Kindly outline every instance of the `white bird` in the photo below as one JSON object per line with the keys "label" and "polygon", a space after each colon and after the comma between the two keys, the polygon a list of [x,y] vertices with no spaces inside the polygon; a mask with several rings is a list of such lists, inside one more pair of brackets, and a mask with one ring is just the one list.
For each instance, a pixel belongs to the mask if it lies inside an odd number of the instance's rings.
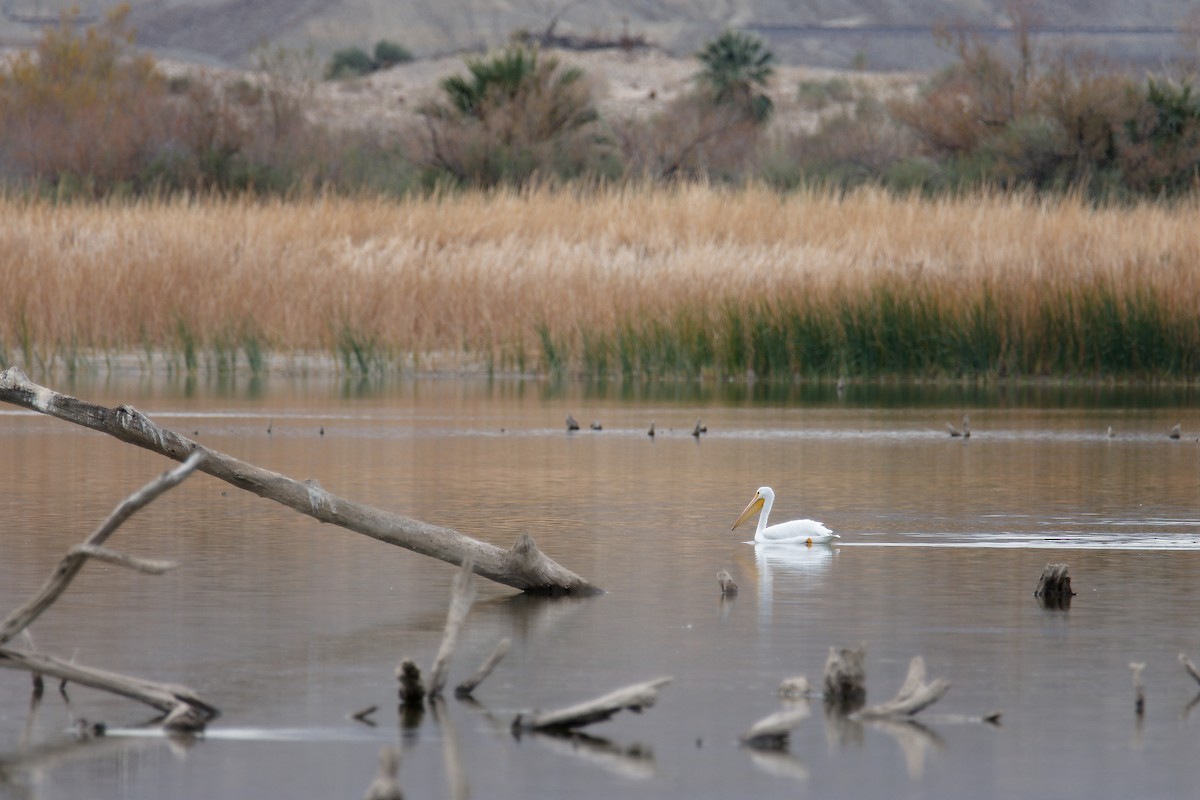
{"label": "white bird", "polygon": [[774,491],[769,487],[764,486],[757,490],[754,497],[730,529],[735,529],[756,513],[760,512],[754,542],[759,543],[790,543],[810,545],[814,543],[827,542],[840,537],[821,523],[810,519],[793,520],[768,526],[768,517],[775,499]]}

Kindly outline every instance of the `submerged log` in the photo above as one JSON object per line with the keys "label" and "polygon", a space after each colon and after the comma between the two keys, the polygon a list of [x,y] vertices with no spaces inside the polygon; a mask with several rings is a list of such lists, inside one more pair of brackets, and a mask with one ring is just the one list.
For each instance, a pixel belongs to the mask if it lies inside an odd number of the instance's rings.
{"label": "submerged log", "polygon": [[807,702],[792,708],[784,708],[758,721],[745,733],[741,736],[741,743],[747,746],[760,749],[782,749],[787,746],[791,731],[811,715]]}
{"label": "submerged log", "polygon": [[621,710],[629,710],[639,713],[645,708],[653,706],[657,699],[659,688],[671,682],[673,677],[662,677],[650,681],[621,688],[601,697],[559,710],[547,712],[531,712],[519,714],[512,724],[514,732],[527,730],[566,731],[609,719]]}
{"label": "submerged log", "polygon": [[1047,564],[1044,568],[1033,595],[1040,597],[1057,598],[1071,597],[1075,595],[1071,587],[1071,579],[1069,575],[1069,566],[1065,564]]}
{"label": "submerged log", "polygon": [[529,534],[523,534],[509,550],[465,536],[459,532],[351,501],[325,491],[314,481],[299,481],[203,446],[175,432],[160,427],[130,405],[110,408],[89,403],[31,382],[22,370],[14,366],[0,373],[0,400],[98,431],[181,462],[197,451],[207,456],[199,470],[246,491],[274,501],[312,517],[433,558],[459,565],[471,557],[477,575],[531,593],[558,594],[592,594],[600,591],[584,579],[556,563],[537,548]]}
{"label": "submerged log", "polygon": [[825,702],[844,714],[855,711],[866,702],[865,644],[856,649],[843,648],[839,651],[831,648],[826,662],[824,674],[824,690]]}

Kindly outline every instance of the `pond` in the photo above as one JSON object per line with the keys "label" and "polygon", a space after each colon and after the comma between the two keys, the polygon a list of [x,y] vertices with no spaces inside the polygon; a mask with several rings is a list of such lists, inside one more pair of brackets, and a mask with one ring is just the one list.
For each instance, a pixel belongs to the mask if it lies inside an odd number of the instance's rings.
{"label": "pond", "polygon": [[[1198,687],[1178,663],[1180,652],[1200,662],[1200,422],[1194,389],[866,386],[761,386],[546,383],[453,378],[380,382],[271,377],[261,382],[88,381],[55,387],[105,405],[132,403],[159,423],[219,450],[354,499],[449,527],[505,547],[527,531],[553,559],[607,590],[596,598],[540,600],[483,581],[451,667],[451,686],[469,675],[503,636],[513,648],[469,703],[452,698],[420,719],[399,717],[394,669],[405,656],[429,668],[440,641],[455,568],[310,519],[201,474],[131,519],[109,542],[116,550],[179,562],[179,569],[157,578],[93,563],[32,630],[38,648],[85,664],[190,686],[224,712],[200,739],[172,742],[138,728],[151,714],[140,705],[82,688],[49,689],[31,719],[28,675],[0,669],[0,798],[362,798],[384,744],[401,745],[400,783],[407,797],[540,797],[1175,798],[1191,795],[1200,781]],[[123,497],[169,466],[162,458],[66,423],[7,407],[0,410],[0,471],[7,521],[0,533],[0,612],[6,613],[39,586],[66,549],[83,539]],[[819,681],[830,647],[866,647],[868,702],[882,702],[898,691],[913,655],[953,687],[912,726],[828,721],[817,699],[782,753],[761,753],[739,746],[739,735],[782,704],[775,690],[790,675]],[[521,710],[558,708],[659,676],[672,676],[655,707],[590,727],[577,740],[512,735],[509,724]],[[812,516],[842,534],[833,546],[757,549],[751,525],[729,528],[760,484],[778,493],[772,521]],[[1048,608],[1031,594],[1047,563],[1068,563],[1077,595],[1066,609]],[[77,720],[104,721],[110,734],[77,747],[60,748]],[[1146,713],[1136,715],[1130,662],[1145,662]],[[722,601],[715,574],[725,568],[739,585],[738,596]],[[996,711],[1003,715],[999,726],[962,720]],[[970,439],[947,435],[969,412]],[[463,774],[447,772],[447,753],[459,754]],[[376,704],[371,726],[349,716]],[[584,429],[567,433],[568,412]]]}

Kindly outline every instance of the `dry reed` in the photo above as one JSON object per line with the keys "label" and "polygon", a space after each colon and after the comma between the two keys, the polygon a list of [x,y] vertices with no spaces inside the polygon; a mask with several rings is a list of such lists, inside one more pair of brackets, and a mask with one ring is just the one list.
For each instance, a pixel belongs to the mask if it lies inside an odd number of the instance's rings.
{"label": "dry reed", "polygon": [[767,190],[683,186],[671,189],[616,188],[590,191],[535,189],[394,200],[329,197],[283,200],[204,198],[68,204],[36,200],[0,199],[0,360],[33,368],[98,363],[110,355],[137,353],[149,364],[263,368],[271,360],[312,353],[338,359],[348,368],[367,370],[397,365],[583,370],[593,372],[816,374],[1037,374],[1192,375],[1200,362],[1200,235],[1195,204],[1096,208],[1074,198],[1048,200],[1021,193],[923,201],[866,189],[841,196],[815,191],[783,196]]}

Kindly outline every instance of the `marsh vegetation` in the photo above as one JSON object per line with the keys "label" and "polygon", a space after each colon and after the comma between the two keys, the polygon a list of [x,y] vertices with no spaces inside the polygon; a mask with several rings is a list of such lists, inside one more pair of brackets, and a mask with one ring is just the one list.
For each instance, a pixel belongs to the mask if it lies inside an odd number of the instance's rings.
{"label": "marsh vegetation", "polygon": [[0,359],[30,368],[102,369],[116,357],[133,358],[145,369],[262,372],[275,363],[335,362],[350,373],[451,369],[631,376],[835,377],[845,376],[1188,378],[1200,359],[1200,238],[1194,202],[1099,208],[1075,196],[1050,200],[1023,193],[999,193],[935,200],[895,196],[881,190],[795,192],[685,185],[669,188],[468,192],[392,200],[320,196],[301,199],[187,198],[76,203],[10,198],[0,203]]}

